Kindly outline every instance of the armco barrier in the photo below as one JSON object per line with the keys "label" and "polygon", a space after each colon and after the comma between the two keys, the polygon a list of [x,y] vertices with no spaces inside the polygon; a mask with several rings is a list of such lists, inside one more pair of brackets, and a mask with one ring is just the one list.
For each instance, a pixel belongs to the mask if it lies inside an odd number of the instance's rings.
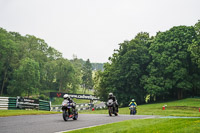
{"label": "armco barrier", "polygon": [[[16,103],[17,105],[17,98],[15,97],[0,97],[0,110],[15,110],[20,108],[17,108]],[[45,110],[50,111],[51,109],[51,103],[49,101],[39,100],[39,110]]]}
{"label": "armco barrier", "polygon": [[[87,103],[84,103],[80,104],[76,104],[76,108],[78,111],[85,110],[90,110],[92,107]],[[62,112],[61,107],[61,105],[52,105],[51,107],[51,111]],[[95,106],[92,108],[95,108],[95,110],[104,109],[107,107],[104,105],[102,106],[97,106],[99,107]]]}
{"label": "armco barrier", "polygon": [[0,97],[0,110],[13,110],[17,109],[16,106],[16,98],[14,97]]}
{"label": "armco barrier", "polygon": [[51,103],[49,101],[39,100],[39,110],[45,110],[50,111],[51,109]]}
{"label": "armco barrier", "polygon": [[15,97],[9,97],[8,109],[11,110],[16,110],[17,109],[16,104],[16,102],[17,98]]}
{"label": "armco barrier", "polygon": [[0,97],[0,110],[8,110],[9,97]]}
{"label": "armco barrier", "polygon": [[[89,104],[87,103],[83,103],[81,104],[76,104],[76,109],[78,109],[78,111],[83,110],[91,109],[89,108]],[[62,112],[61,105],[51,105],[51,111]]]}

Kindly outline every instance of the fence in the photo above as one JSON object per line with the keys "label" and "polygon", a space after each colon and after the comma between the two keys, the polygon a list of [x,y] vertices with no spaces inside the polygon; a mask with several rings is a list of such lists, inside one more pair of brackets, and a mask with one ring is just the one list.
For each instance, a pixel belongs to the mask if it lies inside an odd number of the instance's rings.
{"label": "fence", "polygon": [[[89,110],[93,108],[96,109],[104,109],[107,107],[105,105],[99,106],[90,106],[92,105],[85,103],[87,104],[84,103],[82,104],[78,104],[76,105],[76,109],[78,109],[78,111],[85,110]],[[51,111],[53,111],[62,112],[61,105],[52,105],[51,107]]]}
{"label": "fence", "polygon": [[[77,111],[84,110],[90,109],[90,108],[89,104],[83,104],[85,103],[81,104],[76,104],[76,108],[79,110]],[[61,105],[52,105],[51,107],[51,111],[62,112]]]}
{"label": "fence", "polygon": [[[19,102],[19,99],[15,97],[0,97],[0,110],[9,110],[24,109],[30,108],[33,109],[45,110],[50,111],[51,107],[51,103],[49,101],[39,100],[39,108],[34,108],[36,107],[35,104],[31,103],[30,101],[32,101],[32,99],[30,99],[26,98],[25,100]],[[26,100],[29,99],[27,100],[31,100],[29,101]],[[19,106],[22,105],[24,106]],[[23,108],[18,108],[21,107]]]}
{"label": "fence", "polygon": [[51,102],[42,100],[39,100],[39,110],[46,110],[50,111],[51,109]]}
{"label": "fence", "polygon": [[[52,107],[51,102],[42,100],[39,100],[39,107],[37,108],[35,108],[35,104],[29,102],[26,100],[32,100],[27,98],[26,99],[19,102],[19,99],[15,97],[0,97],[0,110],[8,110],[25,109],[29,108],[33,109],[34,107],[34,109],[50,111],[58,111],[58,112],[62,111],[61,109],[61,105],[53,105]],[[94,106],[94,107],[89,104],[85,103],[86,104],[82,103],[84,104],[77,104],[76,107],[78,110],[78,111],[83,110],[88,110],[92,108],[99,109],[103,109],[106,107],[104,106]],[[18,108],[21,107],[18,105],[23,105],[23,107],[22,108]]]}
{"label": "fence", "polygon": [[12,97],[0,97],[0,110],[13,110],[17,109],[16,104],[16,99],[18,98]]}

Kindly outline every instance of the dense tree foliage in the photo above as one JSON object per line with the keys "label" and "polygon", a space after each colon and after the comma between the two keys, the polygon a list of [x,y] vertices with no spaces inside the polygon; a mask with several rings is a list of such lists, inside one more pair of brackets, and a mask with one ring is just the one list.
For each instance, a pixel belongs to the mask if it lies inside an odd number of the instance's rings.
{"label": "dense tree foliage", "polygon": [[197,40],[193,40],[193,43],[189,46],[188,50],[191,52],[192,60],[193,62],[197,64],[200,69],[200,21],[199,19],[198,23],[194,24],[196,25],[194,26],[197,37]]}
{"label": "dense tree foliage", "polygon": [[120,103],[124,104],[130,100],[130,99],[134,98],[140,103],[144,102],[144,98],[146,94],[144,89],[142,85],[141,84],[141,79],[144,74],[146,74],[146,68],[151,58],[150,57],[148,52],[148,48],[150,44],[150,39],[148,33],[139,33],[133,40],[129,41],[125,41],[125,42],[120,44],[119,50],[114,50],[117,52],[115,53],[114,53],[112,58],[110,58],[111,63],[109,63],[105,64],[104,71],[101,78],[100,87],[103,89],[99,92],[101,99],[102,97],[105,101],[107,99],[107,95],[109,92],[113,92],[117,97],[118,101],[120,101]]}
{"label": "dense tree foliage", "polygon": [[163,32],[158,32],[155,37],[149,37],[149,33],[139,33],[133,40],[129,41],[125,41],[119,45],[119,49],[115,50],[113,56],[109,58],[111,62],[104,65],[104,71],[97,74],[97,76],[94,81],[98,83],[95,87],[95,92],[102,100],[106,101],[109,92],[113,92],[116,96],[119,102],[122,106],[126,106],[133,97],[139,103],[143,103],[148,100],[153,101],[157,100],[176,99],[180,99],[189,96],[195,96],[200,95],[200,69],[199,65],[200,57],[200,35],[199,37],[200,21],[194,26],[180,26],[174,27],[167,31]]}
{"label": "dense tree foliage", "polygon": [[[44,40],[31,35],[22,36],[18,33],[14,32],[8,32],[0,27],[0,87],[0,91],[1,95],[5,95],[16,96],[16,95],[23,96],[38,96],[42,92],[46,90],[68,92],[76,92],[79,88],[82,82],[82,76],[83,76],[81,71],[84,63],[86,62],[81,59],[75,59],[71,61],[63,58],[61,53],[55,49],[49,46]],[[93,73],[89,72],[87,76],[91,77]]]}
{"label": "dense tree foliage", "polygon": [[39,65],[38,63],[33,60],[29,58],[26,58],[22,60],[21,59],[19,68],[16,69],[13,74],[13,78],[10,82],[9,86],[7,87],[9,88],[8,91],[9,93],[15,95],[15,96],[20,95],[24,95],[29,96],[33,94],[37,94],[39,85],[40,78]]}
{"label": "dense tree foliage", "polygon": [[195,32],[194,27],[179,26],[180,27],[174,27],[167,31],[162,33],[158,33],[149,49],[149,53],[150,53],[152,57],[152,61],[148,66],[148,70],[149,74],[144,78],[145,82],[144,87],[151,96],[156,96],[161,99],[168,97],[176,97],[179,99],[183,98],[184,93],[191,93],[192,88],[196,86],[192,81],[198,81],[200,78],[198,75],[199,73],[197,69],[195,64],[193,64],[190,57],[191,53],[188,52],[188,48],[194,40],[197,40]]}
{"label": "dense tree foliage", "polygon": [[125,41],[119,45],[119,49],[114,50],[112,57],[109,57],[109,62],[104,64],[100,63],[90,63],[90,60],[85,61],[74,56],[73,60],[68,60],[63,58],[61,53],[52,47],[49,47],[45,41],[39,38],[30,35],[22,36],[18,33],[14,32],[8,32],[0,27],[0,91],[1,95],[7,95],[14,96],[18,95],[25,96],[37,96],[42,92],[47,90],[67,92],[76,92],[80,86],[84,88],[84,90],[95,88],[95,94],[105,101],[107,100],[108,94],[109,92],[113,92],[121,106],[127,106],[130,100],[134,98],[138,104],[144,103],[148,101],[175,99],[179,99],[190,96],[200,96],[200,20],[193,26],[176,26],[164,32],[158,32],[156,36],[150,37],[148,33],[144,32],[138,33],[131,41]]}
{"label": "dense tree foliage", "polygon": [[91,64],[89,59],[88,59],[83,66],[82,71],[82,76],[83,74],[82,79],[82,86],[84,90],[84,91],[93,89],[93,85],[92,74],[92,64]]}
{"label": "dense tree foliage", "polygon": [[14,38],[12,35],[13,34],[8,34],[5,30],[0,28],[0,76],[1,74],[0,80],[1,96],[5,90],[6,92],[5,88],[7,87],[9,79],[10,79],[12,74],[13,68],[14,67],[16,66],[17,60],[16,62],[17,50],[17,43],[13,42]]}
{"label": "dense tree foliage", "polygon": [[99,70],[103,71],[104,69],[103,68],[104,64],[102,63],[91,63],[92,65],[92,69],[98,71]]}

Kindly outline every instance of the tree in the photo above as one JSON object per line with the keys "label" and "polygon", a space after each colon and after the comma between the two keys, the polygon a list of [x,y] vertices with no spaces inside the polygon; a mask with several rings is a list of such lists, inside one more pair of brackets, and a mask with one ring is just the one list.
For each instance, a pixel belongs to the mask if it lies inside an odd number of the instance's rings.
{"label": "tree", "polygon": [[82,76],[83,74],[82,79],[82,85],[84,90],[84,94],[87,88],[88,90],[93,88],[92,72],[92,66],[89,59],[88,59],[84,65],[83,64],[82,72]]}
{"label": "tree", "polygon": [[73,55],[73,60],[71,60],[72,65],[73,64],[75,72],[75,77],[77,77],[72,80],[73,84],[72,92],[75,93],[80,87],[82,81],[81,77],[82,79],[82,75],[81,71],[82,67],[82,63],[80,62],[83,62],[79,59],[78,59],[76,55]]}
{"label": "tree", "polygon": [[61,59],[56,60],[57,64],[56,69],[56,81],[59,85],[59,89],[58,89],[60,92],[63,91],[69,92],[72,87],[73,89],[73,80],[75,77],[75,70],[72,64],[66,59],[61,58]]}
{"label": "tree", "polygon": [[99,70],[95,72],[93,80],[94,86],[94,94],[98,96],[100,95],[101,87],[100,89],[100,84],[102,75],[102,71]]}
{"label": "tree", "polygon": [[195,40],[193,40],[192,44],[189,46],[188,51],[191,52],[192,61],[197,64],[200,69],[200,20],[194,25],[196,26],[194,26],[197,37],[197,39]]}
{"label": "tree", "polygon": [[50,46],[47,50],[47,54],[46,54],[50,61],[51,60],[55,60],[61,58],[62,58],[62,54],[58,51],[55,49],[51,47]]}
{"label": "tree", "polygon": [[[195,31],[196,33],[197,39],[195,39],[193,40],[191,45],[189,45],[188,50],[189,53],[190,51],[191,55],[191,59],[194,67],[193,70],[195,74],[194,75],[194,79],[192,81],[193,87],[193,91],[192,95],[194,95],[192,96],[200,94],[200,86],[199,88],[200,84],[199,76],[200,60],[200,19],[194,26]],[[194,66],[198,65],[198,68]]]}
{"label": "tree", "polygon": [[37,94],[38,92],[38,88],[40,79],[39,64],[33,60],[29,58],[26,58],[22,60],[21,59],[19,68],[14,71],[14,77],[10,82],[9,88],[8,90],[9,94],[14,95],[12,96],[21,95],[19,96],[23,95],[28,96],[28,97],[33,94]]}
{"label": "tree", "polygon": [[119,50],[115,50],[115,52],[111,58],[110,59],[111,63],[106,63],[104,66],[104,70],[102,73],[100,84],[99,94],[100,98],[104,100],[104,101],[107,100],[107,96],[109,92],[113,92],[122,106],[126,106],[131,99],[136,99],[138,103],[144,103],[144,98],[146,95],[146,93],[141,82],[142,76],[146,74],[146,68],[151,59],[148,52],[148,48],[150,44],[150,40],[149,35],[150,34],[141,32],[132,40],[130,41],[123,41],[125,42],[120,44]]}
{"label": "tree", "polygon": [[50,61],[49,61],[45,63],[43,71],[42,70],[43,75],[42,78],[44,78],[39,80],[41,80],[40,82],[42,83],[41,87],[43,87],[39,90],[45,89],[46,90],[56,90],[56,89],[58,85],[58,83],[56,81],[57,65],[57,62],[54,60]]}
{"label": "tree", "polygon": [[149,73],[147,77],[146,75],[143,80],[145,85],[144,87],[151,96],[156,96],[158,100],[159,99],[173,98],[177,97],[179,99],[183,98],[186,94],[186,92],[191,92],[192,89],[194,85],[191,80],[199,77],[195,77],[195,72],[193,71],[195,67],[191,60],[190,56],[190,52],[187,51],[190,44],[192,44],[193,40],[196,40],[196,36],[195,31],[193,27],[181,26],[177,26],[179,27],[174,27],[169,30],[170,31],[163,32],[159,32],[156,36],[152,44],[149,49],[149,53],[151,54],[152,58],[152,60],[147,69]]}
{"label": "tree", "polygon": [[96,71],[100,70],[103,71],[103,65],[105,64],[101,63],[91,63],[92,65],[92,69]]}
{"label": "tree", "polygon": [[[1,95],[9,94],[14,95],[28,95],[34,94],[38,92],[39,89],[41,94],[45,90],[49,90],[58,89],[61,91],[75,92],[80,85],[81,79],[81,71],[79,68],[77,63],[68,61],[67,59],[62,58],[62,54],[54,48],[48,46],[44,40],[31,35],[22,36],[16,32],[8,32],[0,27],[0,75],[1,73],[0,80],[0,91]],[[26,68],[27,73],[29,69],[27,61],[34,66],[31,67],[38,66],[39,69],[35,70],[36,68],[32,71],[31,69],[31,73],[38,73],[35,71],[39,70],[39,83],[34,83],[30,80],[24,78],[25,73],[22,68]],[[27,85],[31,85],[31,88],[28,88]],[[22,84],[21,79],[23,80],[24,85]],[[35,84],[35,87],[32,85]],[[33,80],[36,81],[38,80]]]}
{"label": "tree", "polygon": [[5,30],[1,28],[0,29],[0,73],[1,75],[0,79],[1,95],[3,95],[3,93],[7,87],[6,84],[7,86],[10,76],[11,78],[12,71],[12,67],[15,65],[16,61],[16,53],[17,47],[16,43],[11,39],[13,39],[11,35]]}

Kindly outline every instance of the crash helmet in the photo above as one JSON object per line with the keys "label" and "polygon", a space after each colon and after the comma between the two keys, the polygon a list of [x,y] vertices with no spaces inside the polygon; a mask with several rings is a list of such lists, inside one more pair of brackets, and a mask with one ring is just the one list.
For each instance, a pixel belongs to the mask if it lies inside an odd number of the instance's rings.
{"label": "crash helmet", "polygon": [[62,97],[65,99],[67,99],[71,97],[67,94],[66,94]]}
{"label": "crash helmet", "polygon": [[113,93],[109,93],[109,97],[112,97],[113,95]]}
{"label": "crash helmet", "polygon": [[133,102],[136,100],[134,99],[130,100]]}

